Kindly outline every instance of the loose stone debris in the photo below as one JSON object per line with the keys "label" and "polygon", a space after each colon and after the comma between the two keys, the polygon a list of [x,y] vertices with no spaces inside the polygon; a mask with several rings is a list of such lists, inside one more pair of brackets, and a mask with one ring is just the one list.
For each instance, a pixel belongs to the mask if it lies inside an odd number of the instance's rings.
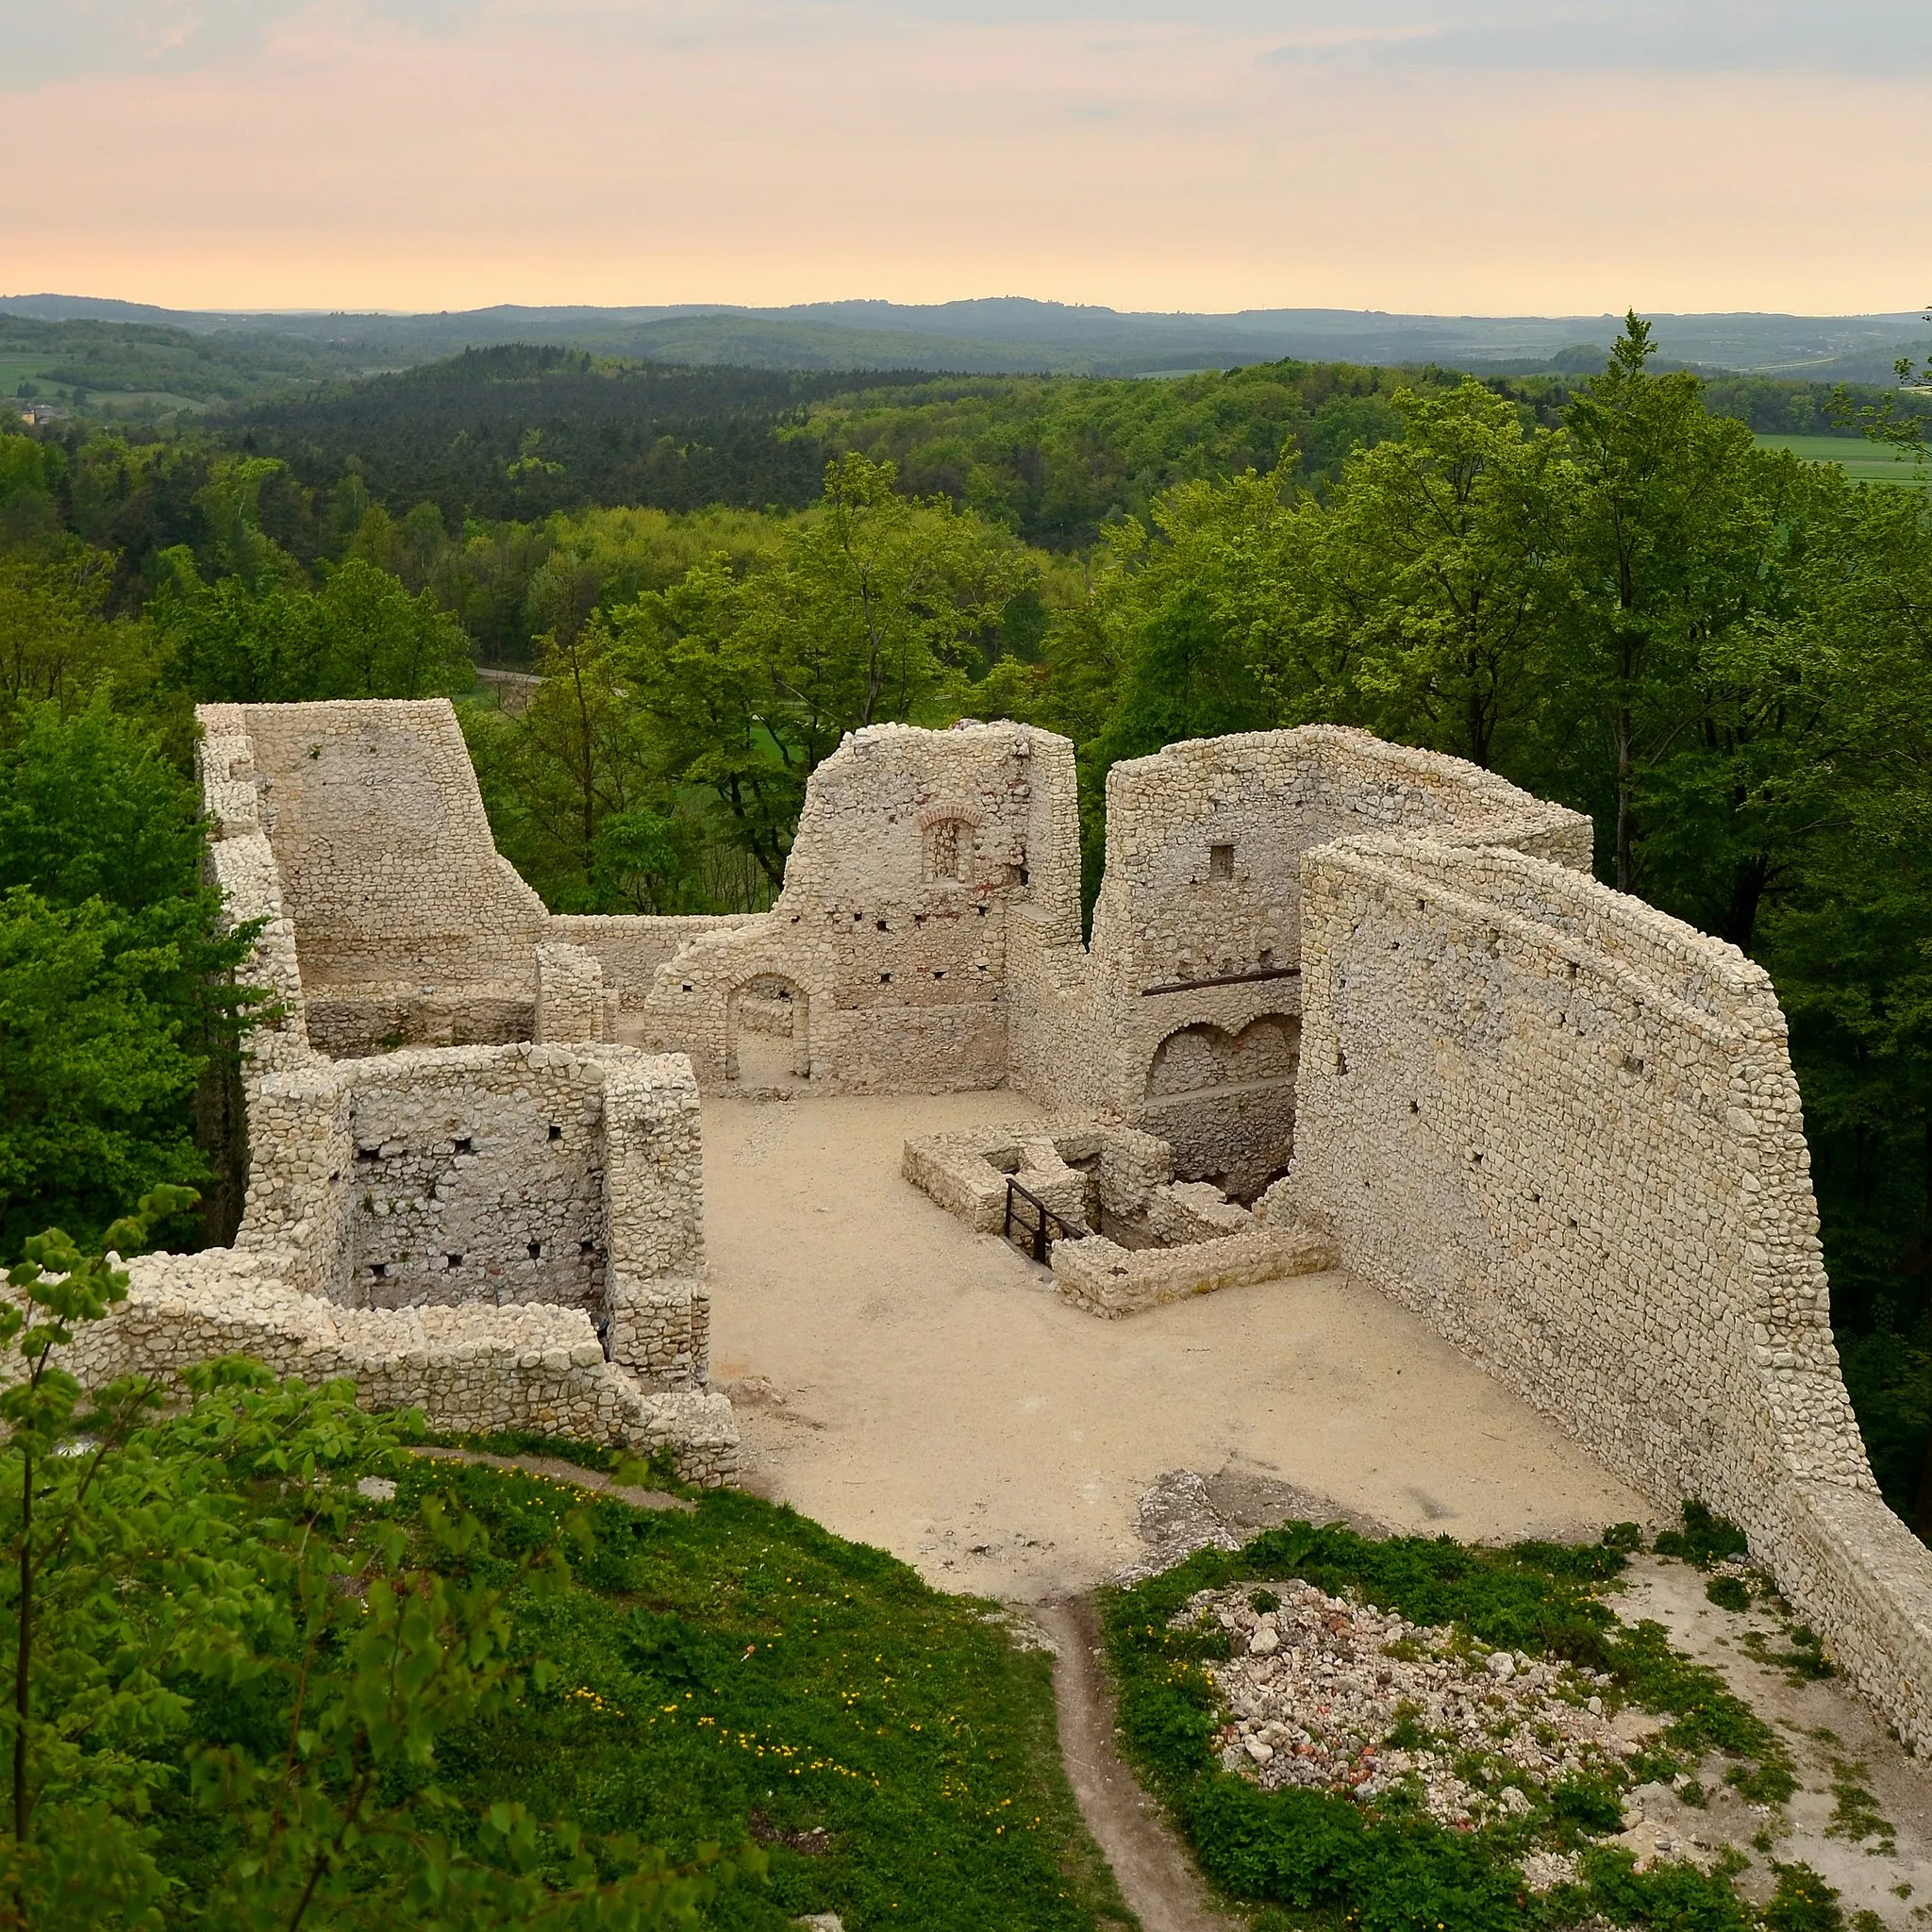
{"label": "loose stone debris", "polygon": [[1612,1680],[1582,1669],[1507,1651],[1483,1651],[1451,1629],[1413,1624],[1398,1615],[1328,1595],[1306,1581],[1288,1580],[1275,1592],[1241,1588],[1197,1592],[1175,1619],[1177,1627],[1222,1626],[1235,1655],[1205,1666],[1226,1700],[1232,1719],[1221,1734],[1221,1762],[1270,1790],[1296,1787],[1331,1791],[1365,1805],[1405,1789],[1438,1824],[1465,1830],[1528,1814],[1536,1807],[1527,1791],[1576,1776],[1614,1773],[1638,1753],[1641,1737],[1659,1726],[1641,1713],[1607,1714],[1603,1693]]}

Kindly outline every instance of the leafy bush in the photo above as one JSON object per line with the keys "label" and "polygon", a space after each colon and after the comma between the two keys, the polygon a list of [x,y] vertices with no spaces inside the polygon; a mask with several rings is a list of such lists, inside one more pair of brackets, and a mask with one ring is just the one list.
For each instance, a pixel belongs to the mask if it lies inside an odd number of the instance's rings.
{"label": "leafy bush", "polygon": [[1653,1546],[1657,1554],[1684,1558],[1702,1569],[1720,1559],[1748,1555],[1748,1539],[1736,1524],[1710,1511],[1701,1501],[1689,1497],[1682,1505],[1682,1530],[1659,1532]]}

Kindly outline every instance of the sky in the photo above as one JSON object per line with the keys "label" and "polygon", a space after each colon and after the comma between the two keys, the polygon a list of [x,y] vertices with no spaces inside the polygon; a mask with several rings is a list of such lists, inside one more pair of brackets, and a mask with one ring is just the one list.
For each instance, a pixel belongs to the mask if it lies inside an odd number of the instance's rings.
{"label": "sky", "polygon": [[1932,198],[1923,186],[1932,109],[1932,5],[1925,0],[0,0],[0,290],[113,295],[183,308],[462,308],[495,303],[776,303],[866,296],[915,303],[1005,293],[1163,311],[1321,306],[1473,315],[1763,309],[1822,314],[1908,309],[1932,298]]}

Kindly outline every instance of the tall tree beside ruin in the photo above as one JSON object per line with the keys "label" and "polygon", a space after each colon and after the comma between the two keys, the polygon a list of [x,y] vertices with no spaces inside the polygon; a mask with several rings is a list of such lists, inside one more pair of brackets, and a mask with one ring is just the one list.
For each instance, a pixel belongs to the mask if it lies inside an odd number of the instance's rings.
{"label": "tall tree beside ruin", "polygon": [[1503,741],[1536,707],[1565,599],[1563,514],[1572,480],[1564,438],[1524,424],[1516,406],[1471,378],[1446,391],[1405,389],[1392,399],[1404,434],[1351,456],[1307,553],[1335,622],[1349,633],[1351,675],[1363,713],[1379,733],[1491,766]]}
{"label": "tall tree beside ruin", "polygon": [[961,710],[998,665],[1007,613],[1040,579],[1039,560],[999,529],[941,501],[916,503],[897,494],[892,466],[850,454],[827,469],[824,501],[813,514],[784,529],[764,566],[741,573],[723,552],[615,614],[625,676],[666,781],[708,791],[731,839],[751,854],[774,888],[779,885],[808,775],[848,732],[887,722],[939,723]]}
{"label": "tall tree beside ruin", "polygon": [[1698,658],[1724,631],[1749,619],[1757,563],[1772,533],[1768,508],[1751,487],[1753,439],[1743,424],[1708,415],[1694,374],[1653,375],[1646,366],[1655,351],[1649,325],[1631,313],[1604,374],[1583,387],[1566,414],[1576,478],[1568,522],[1569,607],[1558,670],[1585,767],[1594,762],[1587,740],[1594,737],[1607,762],[1607,869],[1620,891],[1641,891],[1641,804],[1648,777],[1694,724]]}

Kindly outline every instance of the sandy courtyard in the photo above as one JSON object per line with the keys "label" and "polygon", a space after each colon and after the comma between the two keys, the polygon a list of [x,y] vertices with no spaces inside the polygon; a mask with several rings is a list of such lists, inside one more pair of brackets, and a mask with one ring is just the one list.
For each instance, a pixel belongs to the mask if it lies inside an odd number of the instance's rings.
{"label": "sandy courtyard", "polygon": [[1157,1475],[1173,1468],[1300,1487],[1401,1530],[1443,1530],[1468,1540],[1573,1533],[1647,1515],[1643,1500],[1398,1306],[1337,1274],[1239,1288],[1110,1324],[1064,1305],[1042,1271],[995,1238],[975,1235],[899,1177],[907,1136],[1036,1113],[1018,1094],[704,1101],[707,1235],[712,1269],[714,1382],[739,1400],[753,1486],[853,1538],[891,1549],[941,1586],[1031,1602],[1088,1588],[1145,1552],[1136,1529],[1138,1502]]}

